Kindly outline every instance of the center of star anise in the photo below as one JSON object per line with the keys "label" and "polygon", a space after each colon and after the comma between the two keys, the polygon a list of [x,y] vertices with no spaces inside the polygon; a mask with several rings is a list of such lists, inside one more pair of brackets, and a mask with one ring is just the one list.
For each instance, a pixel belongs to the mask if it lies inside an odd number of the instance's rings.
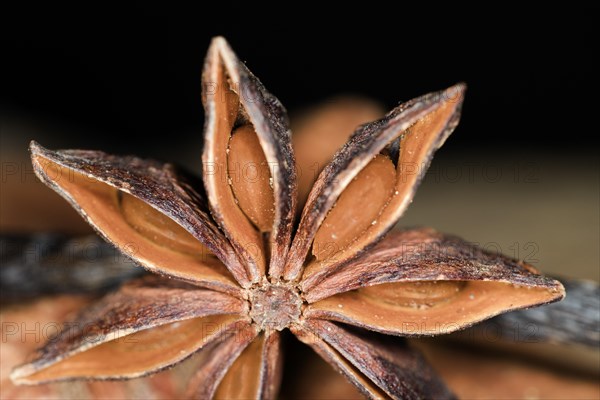
{"label": "center of star anise", "polygon": [[249,298],[251,307],[249,315],[258,326],[263,330],[273,329],[281,331],[299,318],[301,314],[302,299],[297,291],[293,288],[280,283],[270,283],[268,282],[251,290]]}

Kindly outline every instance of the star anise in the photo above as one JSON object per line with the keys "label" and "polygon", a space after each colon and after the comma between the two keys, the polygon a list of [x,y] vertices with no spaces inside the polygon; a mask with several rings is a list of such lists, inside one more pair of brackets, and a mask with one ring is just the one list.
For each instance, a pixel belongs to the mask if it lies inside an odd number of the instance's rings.
{"label": "star anise", "polygon": [[[236,56],[223,38],[214,39],[208,52],[203,75],[203,98],[206,116],[203,162],[203,187],[170,164],[79,150],[50,151],[32,142],[31,151],[36,174],[47,184],[65,197],[99,233],[145,268],[159,274],[132,281],[86,310],[62,333],[39,350],[32,361],[13,370],[12,380],[27,384],[73,379],[122,379],[140,377],[169,367],[197,353],[204,360],[186,394],[196,398],[276,398],[283,362],[281,330],[287,329],[315,350],[369,398],[449,398],[453,396],[420,355],[397,336],[437,335],[452,332],[503,312],[556,301],[565,296],[561,283],[539,275],[530,265],[484,251],[460,239],[424,228],[388,233],[410,203],[432,157],[458,123],[465,88],[462,84],[403,103],[379,120],[360,126],[315,179],[298,177],[311,171],[297,167],[285,110]],[[307,198],[298,217],[298,191]],[[299,151],[320,151],[309,146],[296,146]],[[299,153],[298,159],[312,159]]]}

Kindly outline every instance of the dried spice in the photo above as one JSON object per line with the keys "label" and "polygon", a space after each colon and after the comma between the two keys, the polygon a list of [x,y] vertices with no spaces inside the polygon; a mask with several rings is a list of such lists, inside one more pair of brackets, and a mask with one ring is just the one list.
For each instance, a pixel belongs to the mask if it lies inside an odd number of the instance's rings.
{"label": "dried spice", "polygon": [[[201,361],[201,357],[196,357],[188,362],[182,363],[171,369],[142,379],[115,381],[99,381],[87,380],[51,383],[42,385],[14,385],[9,378],[7,369],[19,364],[27,355],[40,346],[41,341],[47,339],[51,340],[63,323],[68,323],[81,310],[93,302],[92,298],[86,296],[61,294],[52,296],[41,296],[33,301],[0,308],[1,332],[3,336],[1,359],[3,372],[0,376],[0,398],[13,400],[50,399],[75,399],[80,400],[103,399],[107,400],[138,399],[153,400],[178,398],[185,386],[186,379],[195,371],[194,366]],[[34,330],[37,325],[43,329]],[[23,329],[28,329],[27,334]]]}
{"label": "dried spice", "polygon": [[[276,398],[283,364],[281,331],[287,329],[315,350],[363,394],[373,398],[450,398],[454,397],[421,355],[396,336],[429,336],[453,332],[503,312],[553,302],[565,296],[560,282],[539,275],[533,267],[477,248],[457,238],[424,228],[388,233],[410,203],[432,157],[458,123],[465,88],[462,84],[403,103],[380,119],[359,127],[314,180],[297,178],[306,165],[297,164],[285,109],[237,58],[223,38],[215,38],[208,51],[203,78],[203,98],[206,116],[203,162],[203,187],[170,164],[81,150],[50,151],[35,143],[30,146],[36,175],[67,199],[100,234],[145,268],[160,275],[132,281],[84,311],[72,325],[11,374],[15,383],[32,384],[72,379],[123,379],[143,376],[165,369],[197,353],[205,360],[191,381],[186,395],[196,398]],[[306,201],[298,200],[298,193],[308,193]]]}
{"label": "dried spice", "polygon": [[121,254],[112,246],[95,235],[76,237],[55,233],[41,233],[33,235],[17,234],[0,234],[0,304],[4,305],[20,302],[50,294],[75,293],[88,294],[103,293],[129,279],[139,276],[143,271],[133,267],[135,264]]}
{"label": "dried spice", "polygon": [[[458,342],[482,348],[515,354],[527,360],[536,360],[548,367],[552,366],[587,377],[600,375],[600,302],[600,286],[596,281],[560,278],[568,294],[565,300],[543,307],[517,311],[500,315],[468,329],[445,337]],[[600,396],[588,396],[588,398],[595,398]],[[600,392],[600,386],[595,389]]]}

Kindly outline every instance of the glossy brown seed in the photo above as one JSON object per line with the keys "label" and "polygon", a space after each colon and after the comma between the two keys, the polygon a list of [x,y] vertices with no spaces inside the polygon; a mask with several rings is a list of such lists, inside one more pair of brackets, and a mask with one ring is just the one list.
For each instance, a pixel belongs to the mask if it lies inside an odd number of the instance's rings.
{"label": "glossy brown seed", "polygon": [[385,111],[380,105],[372,101],[359,98],[347,98],[343,97],[333,99],[317,106],[292,120],[293,137],[292,137],[298,173],[298,202],[300,206],[304,204],[313,185],[319,174],[332,159],[337,150],[345,144],[354,131],[361,125],[379,118],[384,115]]}
{"label": "glossy brown seed", "polygon": [[458,294],[465,286],[467,282],[457,281],[434,281],[430,282],[390,283],[366,287],[359,289],[360,293],[366,296],[370,301],[388,304],[392,306],[408,307],[420,309],[424,309],[432,307],[450,300]]}
{"label": "glossy brown seed", "polygon": [[179,225],[172,220],[156,210],[146,203],[125,192],[119,192],[118,195],[121,211],[126,222],[139,233],[159,245],[183,253],[190,254],[196,256],[211,253],[200,242]]}
{"label": "glossy brown seed", "polygon": [[[114,157],[101,152],[79,151],[52,152],[32,142],[31,147],[34,170],[39,177],[69,201],[81,215],[107,239],[124,253],[149,270],[196,282],[204,282],[212,288],[214,283],[226,290],[239,291],[235,281],[242,285],[248,285],[248,278],[235,253],[227,240],[210,219],[204,209],[200,196],[187,185],[186,181],[176,174],[171,165],[129,157]],[[155,240],[142,234],[127,222],[119,204],[119,193],[131,194],[174,221],[207,247],[220,261],[199,251],[194,254],[177,251],[167,246],[158,246]],[[234,280],[226,271],[223,275],[223,266],[230,270]]]}
{"label": "glossy brown seed", "polygon": [[271,399],[277,397],[281,375],[281,369],[280,332],[273,331],[260,334],[238,357],[220,383],[215,394],[215,399]]}
{"label": "glossy brown seed", "polygon": [[[289,253],[284,275],[287,280],[298,280],[302,274],[305,281],[319,281],[327,274],[362,252],[382,238],[401,216],[410,203],[435,151],[440,147],[456,126],[459,120],[465,86],[460,83],[443,91],[429,94],[402,104],[379,120],[361,126],[322,172],[311,190]],[[397,162],[396,186],[393,197],[381,212],[376,224],[369,226],[363,234],[335,256],[322,261],[316,260],[306,263],[307,255],[316,234],[323,221],[347,186],[373,158],[399,138],[399,157]]]}
{"label": "glossy brown seed", "polygon": [[246,399],[257,398],[260,390],[260,368],[261,356],[264,338],[258,337],[249,345],[244,350],[232,365],[219,385],[215,394],[215,399]]}
{"label": "glossy brown seed", "polygon": [[396,171],[393,163],[387,156],[377,155],[350,183],[344,190],[316,233],[312,251],[318,260],[334,257],[336,253],[348,246],[364,233],[371,225],[376,224],[379,216],[393,194],[396,178]]}
{"label": "glossy brown seed", "polygon": [[[460,291],[446,301],[437,303],[435,299],[429,301],[436,306],[428,306],[407,307],[406,305],[374,300],[373,293],[366,295],[360,291],[352,291],[327,298],[311,305],[305,313],[308,317],[334,320],[359,326],[384,333],[406,336],[431,335],[447,334],[464,328],[503,312],[555,301],[562,298],[562,293],[544,288],[530,288],[497,282],[477,282],[470,282]],[[421,302],[426,304],[429,300]]]}
{"label": "glossy brown seed", "polygon": [[188,386],[185,398],[194,399],[211,399],[215,398],[215,394],[228,371],[247,346],[251,344],[256,338],[258,334],[256,327],[246,323],[241,323],[234,333],[222,338],[220,342],[202,351],[200,356],[204,356],[205,360],[198,370]]}
{"label": "glossy brown seed", "polygon": [[[117,292],[109,295],[84,311],[41,351],[37,355],[37,360],[13,370],[12,379],[20,383],[36,383],[94,376],[105,379],[109,378],[142,376],[185,359],[207,343],[217,338],[223,333],[231,330],[244,312],[246,303],[227,294],[197,288],[179,281],[150,276],[130,282]],[[144,353],[136,357],[127,356],[137,352]],[[107,361],[111,356],[117,354],[117,360]]]}
{"label": "glossy brown seed", "polygon": [[[226,70],[221,53],[216,47],[210,47],[203,76],[205,90],[203,98],[204,102],[211,105],[205,107],[207,115],[204,152],[202,156],[203,168],[203,179],[210,205],[212,216],[226,236],[242,261],[242,266],[251,282],[255,282],[259,280],[261,272],[266,270],[266,263],[262,238],[260,234],[238,205],[229,183],[228,168],[228,152],[230,137],[240,111],[240,100],[236,88],[236,84]],[[210,92],[206,89],[208,84],[214,87]]]}
{"label": "glossy brown seed", "polygon": [[[278,99],[268,92],[261,83],[238,58],[223,38],[215,38],[211,43],[206,59],[203,74],[203,98],[206,115],[205,124],[203,163],[205,167],[204,182],[214,218],[231,242],[235,250],[239,254],[252,282],[258,282],[264,274],[277,278],[281,275],[291,239],[297,199],[297,184],[295,164],[288,121],[286,111]],[[227,168],[227,149],[232,131],[236,125],[249,123],[253,126],[271,171],[274,205],[274,220],[267,246],[262,236],[247,219],[236,203],[223,171]],[[233,97],[236,101],[222,101]]]}
{"label": "glossy brown seed", "polygon": [[228,180],[238,205],[246,215],[261,232],[269,232],[273,229],[274,213],[274,201],[271,172],[256,133],[251,125],[244,125],[234,130],[229,142],[227,162],[228,168]]}
{"label": "glossy brown seed", "polygon": [[[32,383],[61,380],[87,376],[95,376],[99,378],[120,377],[132,377],[143,376],[172,364],[182,359],[182,354],[187,355],[201,346],[205,338],[194,333],[201,330],[202,325],[206,321],[196,320],[189,320],[182,323],[174,323],[128,335],[114,340],[73,356],[63,362],[46,368],[27,377],[25,383]],[[138,354],[134,360],[130,359],[132,354]]]}

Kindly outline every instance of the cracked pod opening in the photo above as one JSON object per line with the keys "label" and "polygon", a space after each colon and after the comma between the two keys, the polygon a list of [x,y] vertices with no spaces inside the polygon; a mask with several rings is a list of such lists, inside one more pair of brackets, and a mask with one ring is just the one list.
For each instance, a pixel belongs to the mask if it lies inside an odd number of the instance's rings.
{"label": "cracked pod opening", "polygon": [[267,92],[262,85],[240,61],[222,38],[215,38],[211,44],[206,60],[203,76],[203,100],[206,114],[205,143],[203,155],[204,181],[213,217],[229,240],[245,266],[250,281],[257,283],[267,272],[275,277],[279,275],[289,247],[296,200],[296,180],[290,136],[285,110],[278,100]]}
{"label": "cracked pod opening", "polygon": [[436,335],[445,334],[462,329],[504,312],[533,306],[557,300],[560,293],[544,287],[529,287],[511,284],[506,282],[472,281],[421,281],[419,282],[398,282],[375,285],[336,295],[311,305],[309,314],[356,325],[389,334],[407,336]]}
{"label": "cracked pod opening", "polygon": [[39,361],[14,370],[10,378],[21,384],[33,384],[91,377],[98,379],[134,378],[147,375],[172,365],[187,358],[207,344],[218,338],[222,329],[230,329],[237,317],[227,315],[204,317],[175,322],[135,332],[127,331],[116,331],[102,337],[89,337],[64,357]]}
{"label": "cracked pod opening", "polygon": [[[202,229],[210,229],[209,223],[197,212],[190,212],[185,218],[171,212],[176,207],[190,207],[186,202],[186,197],[179,195],[176,186],[166,186],[165,182],[176,185],[176,177],[168,167],[139,159],[132,159],[125,165],[114,162],[112,157],[100,152],[52,152],[34,143],[31,148],[33,165],[39,177],[69,201],[74,207],[95,229],[123,252],[146,268],[161,273],[168,273],[188,281],[192,281],[223,291],[240,292],[234,279],[215,254],[232,265],[236,265],[220,245],[224,240],[213,234],[209,237]],[[152,170],[156,175],[156,181],[150,179],[140,180],[132,166],[136,162],[139,168]],[[164,197],[151,204],[145,200],[149,193],[165,193]],[[205,238],[215,252],[209,250],[197,237]],[[105,174],[112,175],[112,179],[107,178]]]}

